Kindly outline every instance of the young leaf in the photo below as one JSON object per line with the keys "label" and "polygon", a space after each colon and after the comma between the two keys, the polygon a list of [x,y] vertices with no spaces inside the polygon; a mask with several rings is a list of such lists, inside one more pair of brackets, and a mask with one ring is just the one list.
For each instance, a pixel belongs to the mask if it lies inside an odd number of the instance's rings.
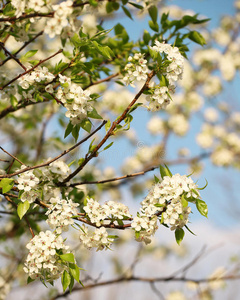
{"label": "young leaf", "polygon": [[29,58],[33,56],[37,53],[38,50],[31,50],[27,52],[21,59],[22,60],[26,58]]}
{"label": "young leaf", "polygon": [[197,199],[196,202],[196,206],[197,208],[200,213],[201,214],[207,218],[208,216],[208,209],[207,205],[203,200]]}
{"label": "young leaf", "polygon": [[27,200],[23,202],[21,202],[19,203],[17,209],[17,213],[20,219],[22,219],[22,218],[26,213],[28,210],[30,206],[29,202]]}
{"label": "young leaf", "polygon": [[195,31],[191,31],[188,35],[188,38],[196,43],[201,45],[202,46],[206,44],[206,42],[204,38],[199,32]]}
{"label": "young leaf", "polygon": [[151,41],[151,36],[147,30],[144,30],[143,39],[143,40],[146,46],[147,44],[148,46],[150,39]]}
{"label": "young leaf", "polygon": [[183,229],[181,228],[179,228],[175,230],[175,237],[176,241],[178,244],[179,246],[184,237],[185,233]]}
{"label": "young leaf", "polygon": [[166,176],[172,177],[172,174],[166,165],[165,164],[165,169],[161,164],[160,167],[160,172],[162,179],[165,175]]}
{"label": "young leaf", "polygon": [[105,128],[106,132],[110,129],[111,125],[111,121],[109,119],[105,125]]}
{"label": "young leaf", "polygon": [[109,148],[113,145],[113,142],[112,142],[106,146],[103,150],[105,150]]}
{"label": "young leaf", "polygon": [[160,182],[159,178],[154,175],[154,179],[155,183],[156,183]]}
{"label": "young leaf", "polygon": [[183,194],[181,198],[181,203],[184,208],[188,206],[188,202],[185,198]]}
{"label": "young leaf", "polygon": [[1,180],[0,183],[0,188],[2,188],[2,193],[6,193],[11,190],[14,184],[14,180],[9,178],[5,178]]}
{"label": "young leaf", "polygon": [[65,261],[73,263],[75,263],[75,259],[73,253],[68,253],[60,255],[60,258]]}
{"label": "young leaf", "polygon": [[98,119],[102,119],[102,118],[98,113],[94,107],[93,110],[87,113],[87,116],[91,118]]}
{"label": "young leaf", "polygon": [[158,11],[157,7],[153,5],[154,6],[151,6],[148,10],[150,16],[154,24],[155,23],[157,22],[158,15]]}
{"label": "young leaf", "polygon": [[80,126],[79,124],[78,124],[74,126],[72,130],[72,135],[75,139],[76,142],[79,136]]}
{"label": "young leaf", "polygon": [[73,126],[71,122],[70,121],[68,125],[67,126],[67,127],[65,131],[64,138],[65,138],[72,132],[73,128]]}
{"label": "young leaf", "polygon": [[78,266],[75,264],[71,264],[70,263],[69,268],[70,273],[77,282],[79,282],[80,271],[79,270]]}
{"label": "young leaf", "polygon": [[69,273],[65,270],[64,271],[62,275],[61,281],[62,281],[63,292],[65,292],[65,291],[70,284],[71,282],[71,277]]}
{"label": "young leaf", "polygon": [[156,22],[155,24],[152,20],[149,20],[148,25],[149,23],[149,26],[153,31],[158,32],[159,30],[159,26]]}
{"label": "young leaf", "polygon": [[127,17],[128,16],[132,21],[133,19],[132,17],[131,14],[128,9],[123,6],[121,6],[123,10]]}
{"label": "young leaf", "polygon": [[196,234],[191,231],[187,225],[185,225],[186,229],[192,234],[196,236]]}
{"label": "young leaf", "polygon": [[80,124],[80,125],[83,129],[89,133],[90,133],[92,127],[92,123],[87,119],[83,120]]}

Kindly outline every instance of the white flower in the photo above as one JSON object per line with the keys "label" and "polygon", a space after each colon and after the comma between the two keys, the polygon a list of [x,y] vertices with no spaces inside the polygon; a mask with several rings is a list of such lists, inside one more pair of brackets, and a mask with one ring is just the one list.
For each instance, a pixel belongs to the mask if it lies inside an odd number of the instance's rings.
{"label": "white flower", "polygon": [[86,249],[97,248],[97,251],[100,250],[106,249],[110,247],[113,241],[113,239],[108,237],[108,233],[105,227],[96,228],[94,232],[89,231],[87,227],[84,225],[83,225],[80,230],[80,237],[79,235],[80,240],[84,247],[88,248]]}
{"label": "white flower", "polygon": [[51,205],[50,205],[46,214],[48,217],[47,221],[46,221],[49,225],[51,229],[55,229],[57,234],[61,234],[63,230],[64,231],[68,231],[69,224],[70,225],[74,223],[73,216],[78,214],[78,211],[76,207],[80,205],[76,203],[75,203],[70,199],[51,198],[50,201]]}
{"label": "white flower", "polygon": [[[29,171],[22,173],[19,175],[17,188],[20,190],[29,191],[37,186],[39,182],[39,178],[34,175],[33,172],[34,171]],[[25,169],[25,166],[24,167]]]}
{"label": "white flower", "polygon": [[29,251],[25,264],[24,271],[33,279],[40,278],[45,281],[52,281],[59,278],[65,269],[67,268],[67,264],[62,262],[56,252],[61,249],[61,254],[69,253],[68,249],[69,247],[65,245],[61,236],[56,235],[50,231],[45,232],[41,232],[32,239],[26,246]]}

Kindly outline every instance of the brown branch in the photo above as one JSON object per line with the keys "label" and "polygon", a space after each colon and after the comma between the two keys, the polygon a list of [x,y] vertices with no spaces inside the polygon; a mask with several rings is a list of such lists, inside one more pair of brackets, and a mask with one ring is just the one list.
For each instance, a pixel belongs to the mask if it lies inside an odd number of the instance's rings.
{"label": "brown branch", "polygon": [[11,157],[15,160],[19,162],[20,164],[24,165],[24,163],[22,162],[16,157],[11,154],[5,150],[0,146],[0,149]]}
{"label": "brown branch", "polygon": [[[88,289],[96,288],[102,286],[117,284],[124,282],[128,282],[133,281],[150,283],[163,282],[193,282],[197,284],[211,282],[222,280],[238,280],[240,279],[240,275],[229,275],[218,278],[220,277],[204,278],[196,279],[188,277],[178,277],[174,278],[170,277],[162,277],[150,278],[137,276],[121,277],[112,280],[108,280],[97,283],[90,284],[83,287],[74,287],[71,292],[79,291],[84,291]],[[65,293],[59,294],[55,297],[50,300],[54,300],[62,297],[66,297],[70,292],[66,291]]]}
{"label": "brown branch", "polygon": [[44,163],[35,166],[29,167],[24,168],[26,169],[20,170],[11,174],[0,175],[0,178],[9,178],[13,176],[18,175],[27,171],[43,167],[47,166],[53,162],[60,158],[74,149],[80,145],[87,140],[104,126],[107,122],[105,119],[100,126],[95,130],[79,142],[70,148],[64,151],[59,155],[52,159]]}
{"label": "brown branch", "polygon": [[105,78],[91,83],[87,86],[83,89],[85,89],[89,88],[91,86],[99,84],[105,82],[109,81],[113,78],[117,77],[120,73],[121,72],[117,72],[117,73],[111,75]]}
{"label": "brown branch", "polygon": [[113,122],[111,127],[105,136],[94,149],[89,156],[87,156],[80,166],[63,181],[64,184],[70,180],[81,171],[84,167],[93,157],[97,156],[97,152],[108,139],[110,136],[114,134],[114,131],[117,125],[123,121],[131,108],[136,102],[142,94],[148,87],[150,81],[155,74],[154,70],[152,72],[148,74],[148,77],[145,83],[141,89],[132,101],[124,111],[120,117],[118,118]]}
{"label": "brown branch", "polygon": [[[25,44],[18,49],[20,50],[18,50],[14,53],[12,54],[14,57],[19,53],[28,45],[33,42],[36,38],[43,34],[43,31],[40,32],[28,41],[24,43]],[[1,62],[0,61],[0,66],[4,65],[6,62],[12,58],[15,59],[12,57],[7,57],[6,59]]]}
{"label": "brown branch", "polygon": [[43,60],[41,60],[34,66],[25,72],[20,74],[14,78],[4,85],[5,86],[0,87],[0,90],[2,90],[9,85],[15,81],[19,78],[31,72],[40,65],[48,60],[52,58],[60,53],[64,52],[63,51],[63,49],[61,49],[59,50],[55,53],[47,58]]}
{"label": "brown branch", "polygon": [[67,186],[71,187],[74,187],[79,185],[90,184],[102,184],[115,181],[131,178],[138,176],[143,175],[148,172],[152,171],[160,167],[158,166],[154,167],[151,167],[151,168],[144,171],[138,172],[137,173],[129,174],[119,177],[104,180],[94,181],[85,181],[77,183],[73,183]]}
{"label": "brown branch", "polygon": [[0,46],[3,50],[5,52],[6,56],[8,56],[14,60],[26,71],[28,69],[18,60],[20,59],[18,59],[10,52],[4,47],[3,43],[0,42]]}
{"label": "brown branch", "polygon": [[31,101],[26,102],[22,101],[18,103],[16,107],[14,107],[11,105],[7,107],[0,112],[0,119],[4,118],[6,115],[12,112],[14,112],[22,108],[24,108],[30,105],[35,105],[40,103],[47,102],[50,100],[48,99],[43,99],[43,101],[39,102],[29,102]]}

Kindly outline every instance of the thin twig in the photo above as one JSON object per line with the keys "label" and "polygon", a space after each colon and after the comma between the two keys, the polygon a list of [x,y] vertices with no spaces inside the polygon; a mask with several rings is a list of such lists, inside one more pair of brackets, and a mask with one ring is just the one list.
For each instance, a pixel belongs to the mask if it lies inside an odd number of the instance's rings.
{"label": "thin twig", "polygon": [[[136,276],[124,277],[120,277],[116,279],[104,281],[97,283],[86,285],[83,286],[85,287],[78,286],[80,287],[75,287],[72,289],[72,293],[76,291],[86,291],[86,290],[95,288],[108,285],[117,284],[124,282],[128,282],[132,281],[143,282],[151,283],[160,282],[193,282],[198,284],[203,283],[212,282],[222,280],[238,280],[240,279],[240,275],[227,275],[229,276],[224,276],[220,278],[219,277],[205,278],[196,279],[189,277],[190,278],[182,277],[171,278],[167,277],[161,277],[151,278]],[[54,300],[62,297],[66,297],[71,292],[67,291],[65,293],[59,294],[55,297],[51,299]]]}
{"label": "thin twig", "polygon": [[52,58],[60,53],[64,52],[63,51],[63,49],[58,50],[56,53],[55,53],[47,58],[43,60],[41,60],[34,66],[28,70],[23,73],[20,74],[14,78],[4,85],[5,86],[0,87],[0,90],[2,90],[9,85],[15,81],[19,78],[31,72],[35,69],[40,65],[48,60]]}
{"label": "thin twig", "polygon": [[[11,55],[15,56],[22,51],[25,47],[31,43],[38,37],[43,34],[43,31],[40,32],[32,38],[26,42],[25,42],[23,46],[22,46],[14,53]],[[4,65],[7,61],[11,59],[13,57],[7,57],[6,59],[1,62],[0,61],[0,66]]]}
{"label": "thin twig", "polygon": [[0,42],[0,48],[1,46],[4,52],[5,52],[6,56],[8,56],[12,58],[14,60],[26,71],[28,69],[18,60],[20,59],[18,59],[10,52],[4,47],[3,43]]}
{"label": "thin twig", "polygon": [[0,146],[0,149],[4,152],[8,154],[10,156],[15,160],[19,162],[20,164],[24,165],[24,163],[19,160],[19,159],[8,152]]}

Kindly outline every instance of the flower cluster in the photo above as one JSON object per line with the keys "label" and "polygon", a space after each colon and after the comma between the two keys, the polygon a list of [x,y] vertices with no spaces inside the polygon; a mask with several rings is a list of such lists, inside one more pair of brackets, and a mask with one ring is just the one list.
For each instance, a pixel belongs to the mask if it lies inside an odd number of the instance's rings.
{"label": "flower cluster", "polygon": [[32,239],[26,246],[29,251],[25,264],[24,271],[33,279],[39,278],[45,281],[52,281],[58,279],[67,267],[67,265],[62,262],[59,257],[59,254],[69,253],[68,246],[64,245],[63,237],[56,235],[50,231],[41,232]]}
{"label": "flower cluster", "polygon": [[49,207],[47,212],[46,213],[48,216],[47,222],[51,229],[55,229],[56,233],[61,235],[62,231],[68,231],[69,224],[70,225],[74,223],[73,216],[78,214],[78,211],[76,207],[80,205],[76,203],[75,203],[70,199],[61,199],[58,197],[56,198],[51,198],[50,201],[51,205]]}
{"label": "flower cluster", "polygon": [[37,0],[39,1],[33,0],[27,0],[29,1],[21,0],[12,0],[11,3],[16,10],[15,15],[18,17],[22,15],[26,10],[32,10],[36,12],[45,13],[47,13],[49,10],[47,5],[46,5],[44,0]]}
{"label": "flower cluster", "polygon": [[125,218],[131,218],[128,207],[121,203],[119,203],[112,201],[106,202],[106,204],[102,205],[101,206],[98,202],[91,198],[90,198],[88,199],[87,200],[87,205],[83,207],[84,210],[87,214],[89,218],[92,223],[96,224],[96,226],[100,227],[103,222],[106,223],[106,221],[109,223],[114,221],[121,220]]}
{"label": "flower cluster", "polygon": [[147,216],[144,214],[139,214],[138,216],[134,218],[133,223],[132,221],[131,226],[135,231],[135,236],[137,241],[142,242],[142,241],[146,244],[147,244],[151,243],[151,239],[150,237],[154,235],[154,234],[158,228],[157,223],[157,215]]}
{"label": "flower cluster", "polygon": [[109,237],[106,228],[104,227],[97,228],[94,232],[90,232],[87,227],[83,225],[81,228],[80,233],[80,237],[79,235],[80,240],[84,247],[88,248],[86,249],[97,248],[97,252],[99,250],[108,249],[111,245],[113,241],[113,238]]}
{"label": "flower cluster", "polygon": [[59,80],[61,84],[57,92],[57,97],[64,105],[67,108],[66,117],[70,118],[72,124],[75,125],[80,123],[85,119],[87,118],[87,113],[92,111],[92,107],[89,102],[90,101],[92,100],[90,96],[90,91],[86,90],[83,90],[80,86],[76,84],[71,82],[71,79],[67,77],[60,74],[59,75]]}
{"label": "flower cluster", "polygon": [[[22,191],[28,192],[33,189],[37,186],[39,182],[39,178],[34,175],[32,170],[20,174],[18,179],[18,183],[17,188],[20,190],[24,190]],[[23,165],[21,168],[22,169],[26,168],[27,167]]]}
{"label": "flower cluster", "polygon": [[[18,180],[18,184],[17,186],[20,191],[22,191],[21,196],[21,201],[23,202],[27,201],[32,204],[37,198],[41,198],[45,202],[49,201],[51,198],[56,197],[56,194],[59,194],[59,188],[55,188],[49,189],[49,185],[50,185],[55,181],[61,181],[71,173],[69,166],[64,162],[60,160],[57,160],[45,167],[40,170],[36,171],[27,171],[19,175]],[[25,169],[27,167],[22,165],[21,169]],[[39,185],[41,181],[42,185]],[[48,185],[45,184],[47,181]]]}
{"label": "flower cluster", "polygon": [[147,98],[147,99],[150,103],[148,107],[147,108],[152,111],[157,111],[161,109],[165,109],[170,102],[171,98],[170,94],[175,92],[175,87],[172,85],[167,86],[163,86],[157,85],[150,89],[151,96],[150,94]]}
{"label": "flower cluster", "polygon": [[133,57],[131,56],[128,57],[128,62],[129,62],[125,67],[125,71],[126,69],[127,73],[123,79],[124,83],[128,85],[130,84],[133,88],[134,86],[135,88],[134,83],[136,80],[138,81],[145,80],[147,79],[147,74],[149,71],[146,64],[147,62],[148,61],[144,59],[144,54],[139,53],[135,53]]}
{"label": "flower cluster", "polygon": [[71,15],[73,11],[73,6],[72,8],[73,2],[72,0],[68,0],[63,2],[62,2],[58,5],[53,5],[54,15],[54,17],[48,20],[48,21],[44,30],[49,36],[51,38],[55,37],[55,35],[60,35],[62,31],[62,29],[68,25],[68,20],[67,18]]}
{"label": "flower cluster", "polygon": [[183,195],[185,199],[196,199],[200,197],[197,185],[193,182],[191,178],[187,177],[186,175],[182,176],[180,174],[176,174],[171,177],[169,176],[164,176],[163,180],[155,184],[151,189],[147,196],[141,204],[142,206],[141,211],[147,216],[151,216],[155,214],[162,213],[162,218],[161,222],[171,227],[171,230],[174,230],[178,228],[181,228],[188,223],[188,216],[192,209],[189,206],[182,202]]}
{"label": "flower cluster", "polygon": [[40,68],[42,67],[38,67],[38,68],[29,73],[26,74],[22,76],[18,79],[19,84],[22,88],[22,89],[26,90],[32,85],[36,82],[39,83],[47,83],[53,80],[56,77],[51,73],[50,73],[46,67]]}
{"label": "flower cluster", "polygon": [[151,49],[161,54],[164,53],[166,57],[167,61],[167,66],[165,72],[164,72],[170,84],[173,84],[178,80],[182,78],[184,63],[184,59],[179,50],[177,47],[173,47],[169,44],[161,43],[159,41],[155,41],[155,46],[151,47]]}
{"label": "flower cluster", "polygon": [[53,162],[49,164],[49,165],[47,168],[43,169],[43,173],[44,177],[48,179],[50,181],[56,180],[59,181],[63,181],[69,174],[70,176],[71,171],[70,167],[63,161],[59,160],[57,160]]}

